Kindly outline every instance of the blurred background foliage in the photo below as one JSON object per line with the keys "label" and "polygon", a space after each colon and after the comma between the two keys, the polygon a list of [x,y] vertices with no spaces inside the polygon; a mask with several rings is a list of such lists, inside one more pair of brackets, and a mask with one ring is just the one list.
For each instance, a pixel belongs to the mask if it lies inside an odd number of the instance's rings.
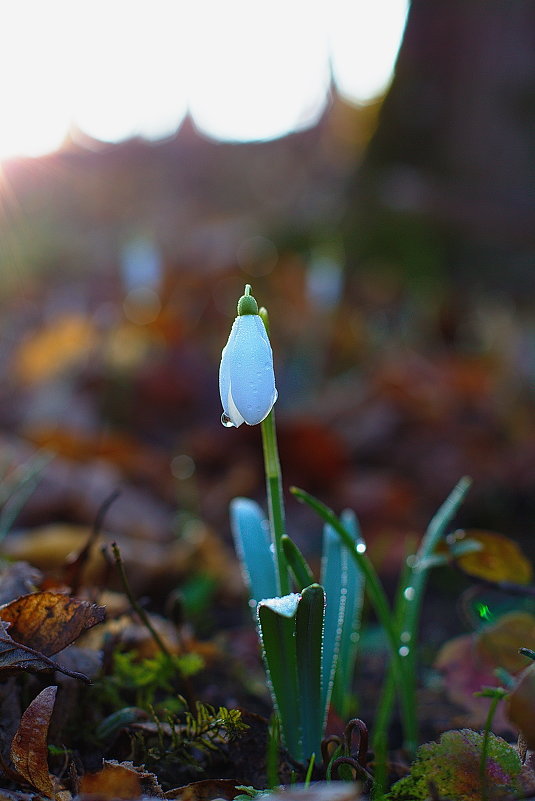
{"label": "blurred background foliage", "polygon": [[[24,460],[35,445],[57,454],[19,520],[20,526],[90,525],[103,501],[118,485],[123,488],[106,521],[112,531],[165,546],[179,536],[207,555],[216,537],[228,541],[228,502],[236,495],[264,498],[259,430],[221,428],[217,380],[218,360],[244,284],[250,281],[258,301],[269,308],[279,394],[277,414],[285,479],[318,494],[335,508],[354,507],[373,554],[387,571],[397,566],[407,537],[420,534],[429,517],[463,473],[476,482],[463,514],[463,525],[499,531],[529,542],[534,513],[535,437],[533,428],[535,199],[534,192],[535,22],[530,4],[413,0],[393,82],[385,97],[364,106],[349,105],[332,87],[328,106],[315,127],[271,141],[233,144],[208,140],[187,117],[174,137],[157,143],[136,139],[113,145],[72,137],[59,152],[33,159],[13,159],[2,164],[0,204],[1,336],[0,427],[6,470]],[[289,499],[289,524],[307,556],[316,553],[319,526],[305,510]]]}

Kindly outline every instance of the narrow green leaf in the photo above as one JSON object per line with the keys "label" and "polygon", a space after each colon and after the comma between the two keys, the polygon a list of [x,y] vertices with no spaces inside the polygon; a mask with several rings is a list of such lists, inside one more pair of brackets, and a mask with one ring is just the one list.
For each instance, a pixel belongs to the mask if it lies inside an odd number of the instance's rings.
{"label": "narrow green leaf", "polygon": [[322,692],[322,708],[326,717],[333,685],[341,639],[341,633],[345,614],[349,558],[347,549],[331,526],[325,525],[323,533],[323,544],[321,582],[325,589],[326,599],[323,659]]}
{"label": "narrow green leaf", "polygon": [[297,610],[295,628],[296,635],[295,640],[296,645],[298,677],[303,739],[303,754],[305,759],[320,752],[324,721],[323,707],[321,702],[322,690],[322,649],[325,597],[324,588],[316,583],[304,589]]}
{"label": "narrow green leaf", "polygon": [[[332,693],[332,702],[338,712],[343,717],[347,717],[349,713],[348,709],[357,653],[365,584],[364,576],[358,569],[355,563],[349,556],[347,549],[343,550],[347,563],[346,600],[340,635],[340,643]],[[353,537],[356,545],[364,546],[357,518],[352,510],[345,510],[341,516],[341,520],[346,529]]]}
{"label": "narrow green leaf", "polygon": [[300,591],[315,582],[314,576],[305,558],[298,547],[289,536],[284,535],[281,539],[284,554],[295,581],[298,590]]}
{"label": "narrow green leaf", "polygon": [[364,552],[356,546],[351,535],[332,510],[320,501],[302,489],[291,487],[290,491],[300,500],[304,502],[317,512],[320,517],[335,530],[348,549],[358,569],[366,579],[366,591],[388,638],[392,660],[392,665],[399,694],[404,732],[404,747],[412,754],[415,750],[418,742],[415,711],[416,707],[414,700],[406,690],[407,680],[404,663],[399,652],[399,632],[390,607],[388,599],[376,571],[371,562]]}
{"label": "narrow green leaf", "polygon": [[295,627],[295,618],[301,596],[296,593],[285,596],[261,601],[258,605],[258,617],[260,628],[262,651],[274,704],[281,722],[282,735],[286,746],[293,757],[299,761],[303,760],[303,749],[296,648]]}
{"label": "narrow green leaf", "polygon": [[253,501],[245,498],[236,498],[231,502],[230,507],[231,526],[236,548],[244,574],[244,579],[248,587],[251,600],[254,607],[261,600],[276,597],[278,593],[278,585],[268,521],[265,520],[261,507]]}

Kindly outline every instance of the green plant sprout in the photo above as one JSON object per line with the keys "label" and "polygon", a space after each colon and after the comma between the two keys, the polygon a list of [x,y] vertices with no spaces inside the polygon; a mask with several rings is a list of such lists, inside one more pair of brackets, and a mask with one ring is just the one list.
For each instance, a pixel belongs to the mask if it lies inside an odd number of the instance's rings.
{"label": "green plant sprout", "polygon": [[300,762],[320,754],[328,707],[332,703],[340,714],[348,715],[363,596],[365,590],[388,639],[391,659],[373,738],[379,765],[386,760],[386,737],[397,692],[401,710],[405,749],[414,755],[418,740],[416,713],[416,639],[428,569],[444,560],[435,552],[471,483],[467,478],[461,480],[433,518],[416,553],[407,559],[394,609],[368,556],[354,512],[344,511],[340,517],[304,490],[292,488],[294,495],[313,509],[324,520],[323,551],[320,583],[316,583],[309,565],[286,531],[281,474],[273,406],[277,398],[266,310],[258,308],[247,284],[227,345],[223,351],[220,372],[220,392],[224,412],[221,420],[226,427],[261,423],[268,505],[268,521],[257,503],[245,498],[233,499],[230,510],[232,531],[250,597],[250,606],[256,613],[262,650],[275,708],[280,719],[283,740],[291,755]]}

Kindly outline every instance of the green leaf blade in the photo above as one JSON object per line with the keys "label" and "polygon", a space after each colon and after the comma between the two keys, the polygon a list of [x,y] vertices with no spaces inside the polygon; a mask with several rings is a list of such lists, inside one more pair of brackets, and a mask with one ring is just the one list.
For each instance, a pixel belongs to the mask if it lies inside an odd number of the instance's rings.
{"label": "green leaf blade", "polygon": [[323,588],[316,583],[304,589],[297,608],[295,628],[296,635],[295,639],[297,659],[297,667],[303,738],[303,756],[308,759],[313,753],[319,756],[324,723],[324,709],[322,705],[322,649],[325,606],[325,593]]}
{"label": "green leaf blade", "polygon": [[250,499],[240,497],[233,500],[230,505],[231,526],[235,544],[251,599],[255,606],[261,600],[275,597],[278,593],[278,584],[276,570],[268,524],[259,505]]}
{"label": "green leaf blade", "polygon": [[299,699],[299,686],[296,649],[295,622],[300,596],[295,593],[285,596],[262,601],[257,605],[263,655],[275,707],[280,718],[283,738],[286,746],[294,758],[301,761],[303,757],[302,729]]}
{"label": "green leaf blade", "polygon": [[309,586],[315,583],[315,578],[305,558],[298,547],[289,536],[284,535],[281,539],[284,554],[295,581],[298,590],[300,591]]}

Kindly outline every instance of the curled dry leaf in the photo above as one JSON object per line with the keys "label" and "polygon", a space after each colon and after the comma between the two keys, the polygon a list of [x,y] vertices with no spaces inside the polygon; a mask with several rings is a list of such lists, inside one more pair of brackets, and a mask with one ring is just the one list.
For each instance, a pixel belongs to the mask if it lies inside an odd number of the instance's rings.
{"label": "curled dry leaf", "polygon": [[143,796],[162,797],[163,793],[154,774],[145,771],[141,768],[134,767],[130,761],[121,763],[111,760],[104,762],[103,769],[95,773],[85,774],[80,781],[78,794],[82,797],[86,795],[96,796],[103,801],[107,799],[124,799],[128,801],[133,801]]}
{"label": "curled dry leaf", "polygon": [[53,686],[44,689],[29,706],[22,716],[20,724],[12,743],[10,756],[15,767],[24,779],[41,792],[48,796],[54,796],[55,790],[55,778],[49,774],[47,741],[48,731],[57,691],[57,687]]}
{"label": "curled dry leaf", "polygon": [[103,607],[61,594],[44,591],[23,596],[0,608],[0,618],[10,624],[9,633],[13,640],[49,656],[62,650],[78,638],[83,631],[92,627],[104,620],[105,612]]}
{"label": "curled dry leaf", "polygon": [[0,620],[0,678],[23,671],[37,672],[58,670],[69,676],[89,683],[87,676],[63,667],[43,654],[27,646],[15,642],[7,632],[7,624]]}

